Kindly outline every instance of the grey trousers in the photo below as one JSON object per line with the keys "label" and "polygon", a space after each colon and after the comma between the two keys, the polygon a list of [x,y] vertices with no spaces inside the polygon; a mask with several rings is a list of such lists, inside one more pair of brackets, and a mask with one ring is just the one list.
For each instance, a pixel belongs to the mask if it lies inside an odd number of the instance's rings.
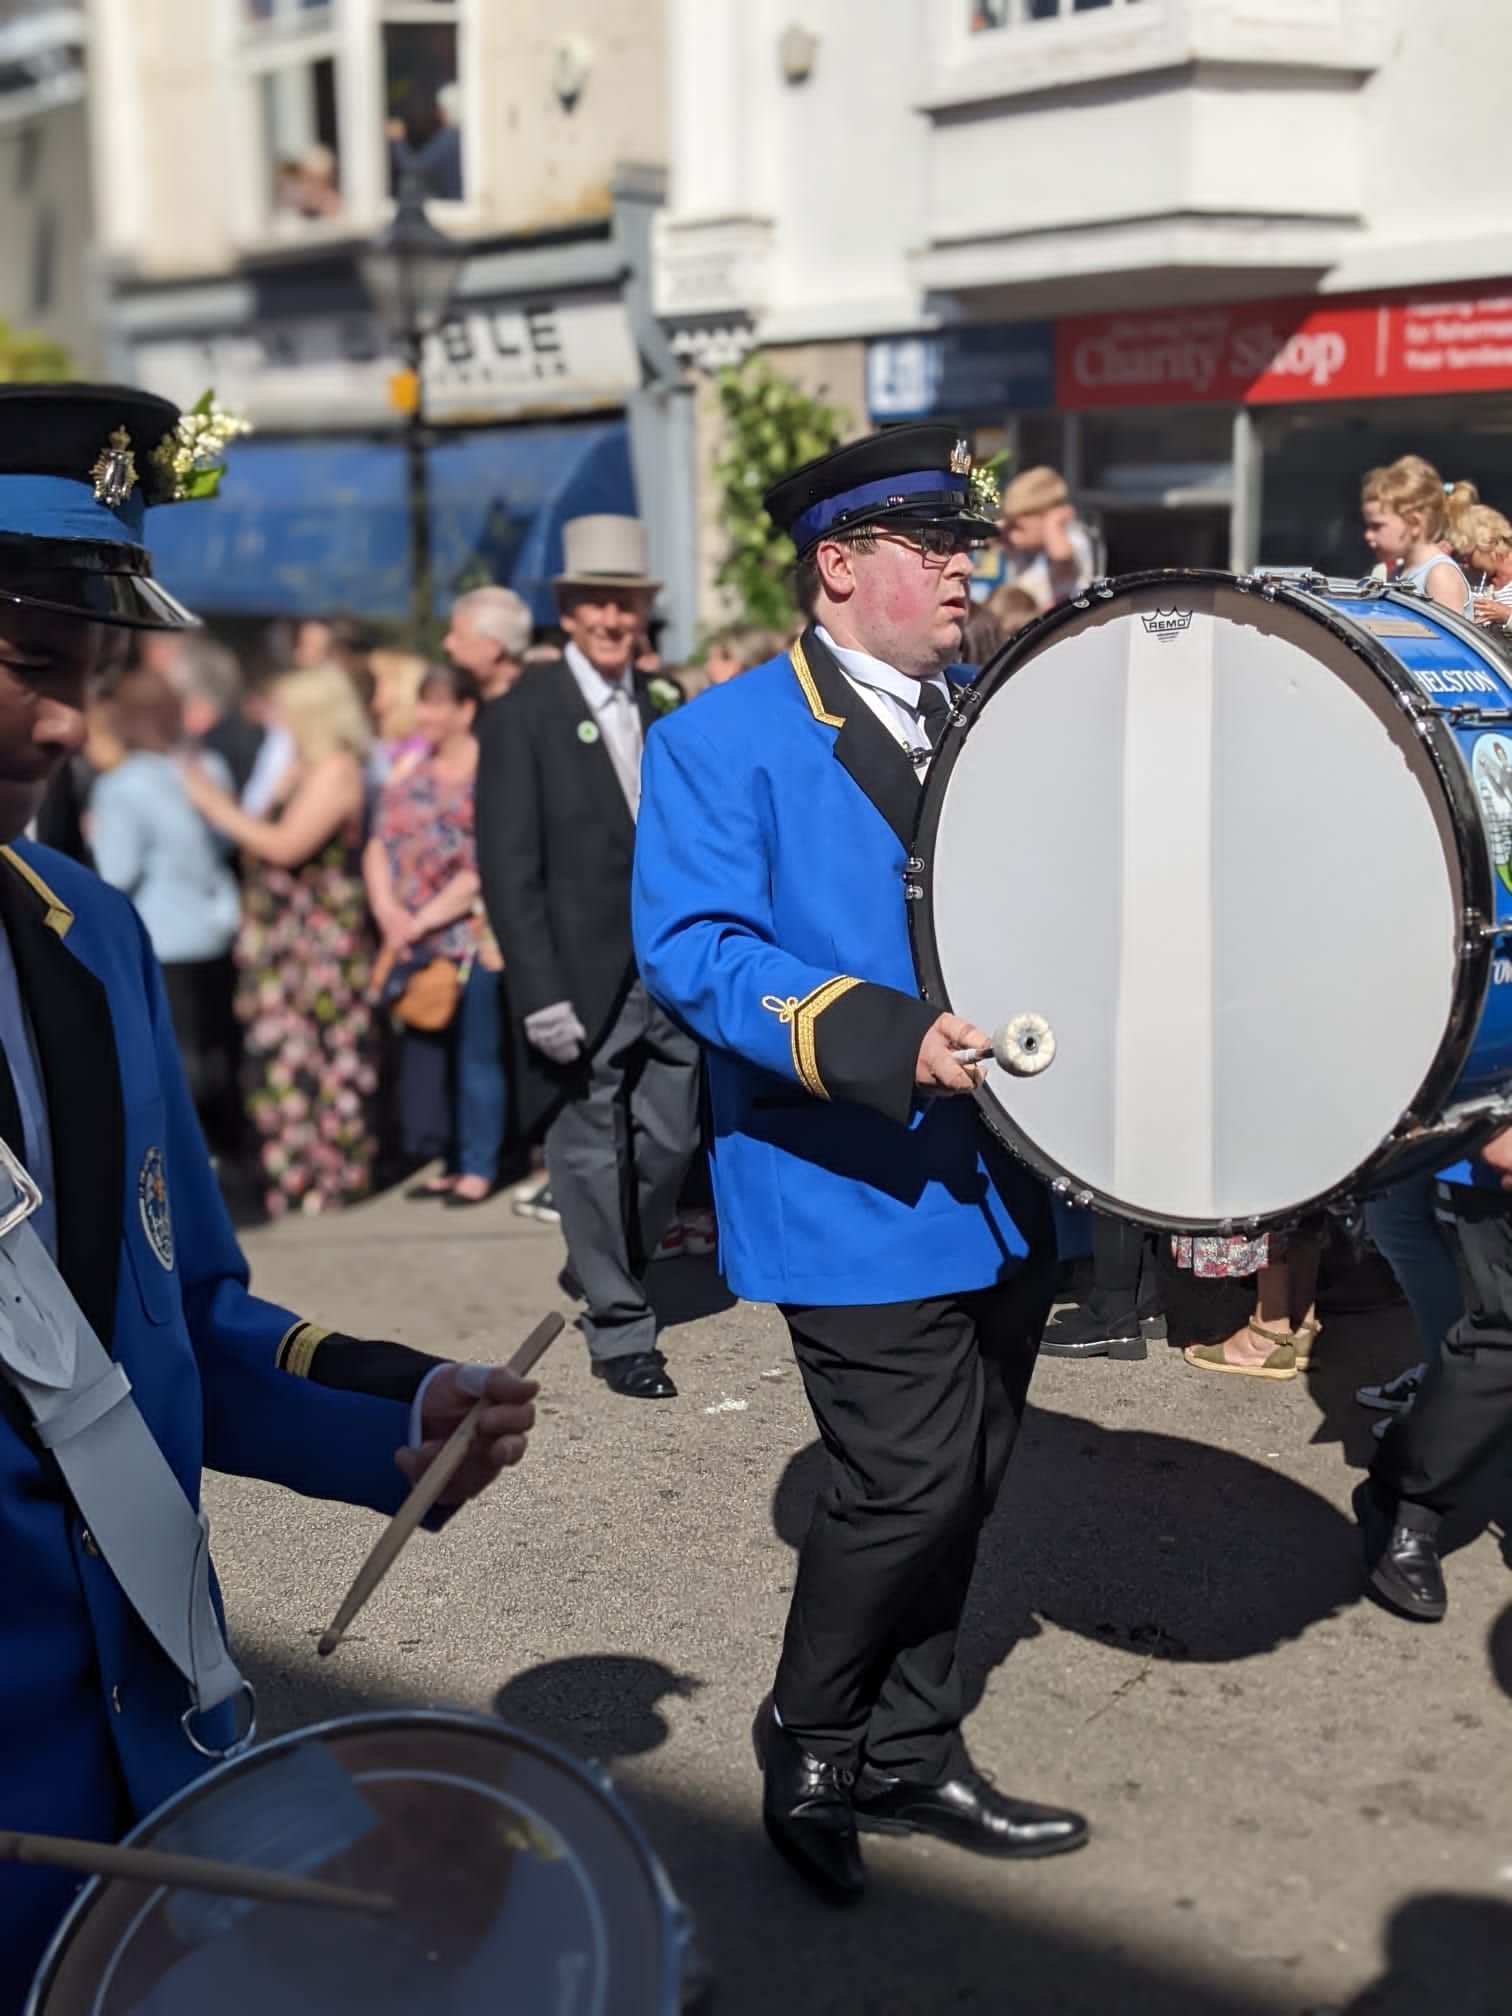
{"label": "grey trousers", "polygon": [[581,1324],[592,1357],[602,1359],[654,1350],[657,1324],[644,1292],[645,1265],[674,1213],[679,1189],[697,1141],[700,1054],[695,1043],[673,1024],[636,980],[612,1025],[591,1056],[587,1091],[564,1106],[548,1130],[545,1143],[547,1169],[572,1268],[588,1302]]}

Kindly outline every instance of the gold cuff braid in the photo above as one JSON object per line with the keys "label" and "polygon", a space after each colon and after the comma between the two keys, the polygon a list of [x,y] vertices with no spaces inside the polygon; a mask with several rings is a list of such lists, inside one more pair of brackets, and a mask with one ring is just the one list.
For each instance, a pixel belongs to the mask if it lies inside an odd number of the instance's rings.
{"label": "gold cuff braid", "polygon": [[276,1368],[296,1377],[309,1378],[315,1354],[321,1344],[332,1333],[309,1322],[300,1321],[293,1325],[280,1340],[275,1357]]}
{"label": "gold cuff braid", "polygon": [[804,998],[765,996],[761,1005],[777,1015],[780,1021],[790,1028],[793,1066],[800,1083],[814,1097],[828,1101],[830,1096],[817,1067],[816,1044],[818,1016],[862,982],[853,977],[839,976],[824,983]]}

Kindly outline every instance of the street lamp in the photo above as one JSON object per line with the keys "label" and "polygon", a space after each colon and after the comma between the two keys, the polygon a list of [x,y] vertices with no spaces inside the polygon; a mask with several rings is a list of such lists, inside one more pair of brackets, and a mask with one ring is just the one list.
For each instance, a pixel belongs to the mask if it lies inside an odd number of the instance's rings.
{"label": "street lamp", "polygon": [[409,480],[412,623],[422,649],[434,619],[429,491],[424,406],[423,349],[425,340],[445,319],[466,250],[436,227],[426,213],[424,176],[413,167],[402,170],[393,219],[357,255],[362,280],[376,313],[400,352],[411,377],[405,439]]}

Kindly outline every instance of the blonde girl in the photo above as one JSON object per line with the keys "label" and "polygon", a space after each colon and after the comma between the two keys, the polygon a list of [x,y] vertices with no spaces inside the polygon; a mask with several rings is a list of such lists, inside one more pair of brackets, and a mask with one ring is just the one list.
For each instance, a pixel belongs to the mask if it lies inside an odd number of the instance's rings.
{"label": "blonde girl", "polygon": [[1410,455],[1368,473],[1362,485],[1362,512],[1365,542],[1389,578],[1420,589],[1431,599],[1468,617],[1472,612],[1472,597],[1468,581],[1445,549],[1453,540],[1453,520],[1478,501],[1473,484],[1445,485],[1434,467],[1421,457]]}

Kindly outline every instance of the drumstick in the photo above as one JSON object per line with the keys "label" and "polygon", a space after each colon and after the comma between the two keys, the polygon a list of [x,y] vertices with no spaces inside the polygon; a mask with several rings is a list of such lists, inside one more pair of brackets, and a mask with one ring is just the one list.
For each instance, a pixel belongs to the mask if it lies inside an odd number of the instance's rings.
{"label": "drumstick", "polygon": [[307,1904],[331,1909],[389,1916],[395,1909],[394,1899],[386,1895],[314,1881],[281,1872],[154,1849],[0,1830],[0,1860],[65,1868],[92,1875],[277,1904]]}
{"label": "drumstick", "polygon": [[[318,1656],[327,1657],[337,1648],[350,1625],[389,1570],[400,1551],[445,1490],[469,1452],[475,1428],[488,1402],[480,1398],[460,1423],[406,1497],[362,1565],[348,1593],[317,1645]],[[525,1377],[566,1325],[564,1316],[554,1311],[537,1325],[511,1358],[506,1369],[518,1377]]]}

